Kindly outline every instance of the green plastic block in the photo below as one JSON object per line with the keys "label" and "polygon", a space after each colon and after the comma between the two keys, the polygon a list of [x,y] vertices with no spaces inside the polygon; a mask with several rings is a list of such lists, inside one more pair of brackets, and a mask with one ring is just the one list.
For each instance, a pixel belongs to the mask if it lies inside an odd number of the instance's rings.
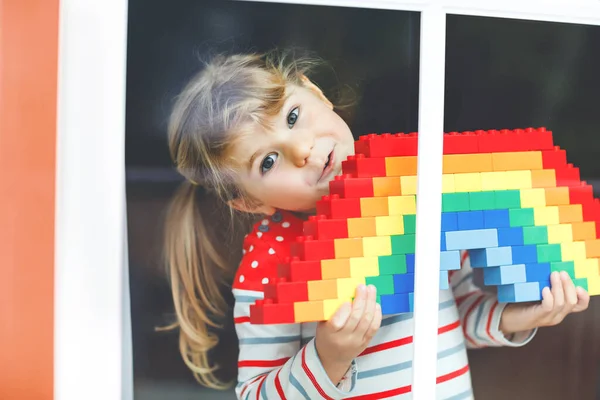
{"label": "green plastic block", "polygon": [[[562,261],[558,262],[551,262],[551,272],[558,271],[556,272],[566,271],[571,278],[571,279],[575,279],[575,275],[574,262],[572,261]],[[587,284],[587,278],[586,280],[586,286]]]}
{"label": "green plastic block", "polygon": [[380,295],[376,295],[376,303],[380,304],[381,306],[381,297]]}
{"label": "green plastic block", "polygon": [[400,255],[379,256],[378,259],[379,271],[379,275],[383,275],[404,274],[407,272],[407,267],[406,256],[399,254]]}
{"label": "green plastic block", "polygon": [[539,244],[548,244],[548,234],[546,226],[527,226],[523,228],[523,235],[524,245]]}
{"label": "green plastic block", "polygon": [[509,209],[509,219],[511,227],[526,227],[530,226],[530,227],[534,226],[534,212],[533,208],[526,208],[522,209]]}
{"label": "green plastic block", "polygon": [[561,254],[561,248],[560,244],[538,244],[537,247],[537,257],[539,263],[550,262],[558,262],[562,261]]}
{"label": "green plastic block", "polygon": [[442,193],[442,212],[449,212],[470,211],[469,196],[469,192],[463,192],[459,193]]}
{"label": "green plastic block", "polygon": [[403,217],[404,229],[404,234],[412,234],[416,233],[416,215],[404,215]]}
{"label": "green plastic block", "polygon": [[470,211],[475,211],[490,210],[495,209],[496,200],[495,202],[495,195],[493,191],[485,191],[481,192],[469,192]]}
{"label": "green plastic block", "polygon": [[365,283],[368,285],[372,285],[376,287],[378,295],[390,294],[394,294],[394,283],[392,275],[380,275],[382,276],[370,277],[365,278]]}
{"label": "green plastic block", "polygon": [[405,235],[395,235],[391,236],[392,254],[395,255],[407,254],[411,254],[415,253],[415,244],[416,234],[407,234]]}
{"label": "green plastic block", "polygon": [[506,209],[521,208],[520,194],[520,190],[506,190],[502,191],[495,191],[495,209]]}
{"label": "green plastic block", "polygon": [[587,278],[575,278],[577,279],[573,279],[573,282],[576,287],[578,286],[583,288],[584,290],[588,291],[588,283]]}

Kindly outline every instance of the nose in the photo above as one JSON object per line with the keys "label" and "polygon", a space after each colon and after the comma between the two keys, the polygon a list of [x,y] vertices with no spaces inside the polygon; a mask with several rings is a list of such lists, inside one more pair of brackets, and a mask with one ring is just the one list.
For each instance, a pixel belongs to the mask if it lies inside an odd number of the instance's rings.
{"label": "nose", "polygon": [[301,167],[306,164],[314,146],[314,136],[309,133],[305,132],[296,132],[294,136],[288,143],[286,147],[286,151],[288,152],[288,156],[296,166]]}

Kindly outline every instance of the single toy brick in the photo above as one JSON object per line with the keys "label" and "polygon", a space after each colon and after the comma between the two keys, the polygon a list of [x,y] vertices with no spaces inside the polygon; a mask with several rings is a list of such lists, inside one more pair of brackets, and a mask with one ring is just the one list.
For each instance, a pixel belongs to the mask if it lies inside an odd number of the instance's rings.
{"label": "single toy brick", "polygon": [[600,257],[600,240],[596,239],[592,240],[589,240],[585,241],[586,247],[586,257],[589,258],[595,258]]}
{"label": "single toy brick", "polygon": [[366,257],[381,256],[392,255],[392,247],[391,236],[376,236],[374,237],[368,237],[362,238],[363,256]]}
{"label": "single toy brick", "polygon": [[381,297],[381,307],[383,315],[387,315],[405,313],[411,312],[411,310],[408,293],[395,293],[397,294],[383,295]]}
{"label": "single toy brick", "polygon": [[474,249],[469,251],[471,266],[474,268],[478,268],[493,267],[513,264],[512,247],[508,246],[503,247],[498,247]]}
{"label": "single toy brick", "polygon": [[357,154],[355,155],[348,156],[346,160],[342,161],[342,174],[346,175],[350,175],[357,178],[367,178],[379,176],[386,176],[385,158],[367,158],[362,154]]}
{"label": "single toy brick", "polygon": [[373,191],[375,197],[399,196],[402,194],[401,191],[400,177],[388,176],[384,177],[372,177]]}
{"label": "single toy brick", "polygon": [[576,222],[571,224],[573,231],[573,240],[576,241],[587,240],[596,238],[597,225],[599,225],[592,221],[588,221],[586,222]]}
{"label": "single toy brick", "polygon": [[446,246],[446,232],[440,232],[440,251],[446,251],[448,250]]}
{"label": "single toy brick", "polygon": [[376,229],[376,236],[387,236],[404,234],[404,216],[400,215],[392,215],[390,216],[381,216],[375,217]]}
{"label": "single toy brick", "polygon": [[542,155],[541,151],[522,151],[519,152],[492,153],[492,162],[494,171],[528,170],[541,170],[543,167]]}
{"label": "single toy brick", "polygon": [[548,230],[546,226],[533,226],[531,227],[523,227],[523,236],[525,245],[536,244],[548,244]]}
{"label": "single toy brick", "polygon": [[317,214],[325,215],[329,218],[333,219],[361,217],[360,198],[340,199],[338,195],[330,195],[328,196],[323,196],[322,199],[317,202],[316,208]]}
{"label": "single toy brick", "polygon": [[379,272],[378,257],[363,257],[361,258],[352,258],[348,261],[350,261],[351,278],[365,278],[371,276],[378,276]]}
{"label": "single toy brick", "polygon": [[374,196],[373,178],[353,178],[352,175],[337,175],[329,184],[330,194],[336,194],[340,196],[340,198],[353,198],[370,197]]}
{"label": "single toy brick", "polygon": [[406,272],[409,273],[413,273],[414,275],[415,269],[415,256],[414,251],[413,253],[407,254],[406,255]]}
{"label": "single toy brick", "polygon": [[348,300],[342,299],[325,299],[327,300],[323,300],[323,320],[327,321],[328,320],[332,317],[342,304]]}
{"label": "single toy brick", "polygon": [[577,279],[573,279],[573,284],[577,287],[581,287],[589,293],[588,286],[588,279],[586,278],[575,278]]}
{"label": "single toy brick", "polygon": [[598,259],[595,258],[591,259],[578,259],[574,260],[576,275],[576,277],[584,277],[595,276],[600,275],[600,264]]}
{"label": "single toy brick", "polygon": [[264,298],[273,300],[273,302],[280,303],[292,303],[298,301],[304,301],[309,299],[309,295],[307,287],[307,282],[303,281],[295,282],[288,282],[286,278],[279,278],[276,282],[264,284]]}
{"label": "single toy brick", "polygon": [[440,271],[439,278],[439,289],[442,290],[448,290],[449,288],[449,276],[448,271]]}
{"label": "single toy brick", "polygon": [[548,239],[548,243],[556,243],[573,242],[573,235],[572,226],[569,224],[558,224],[556,225],[548,225],[547,228]]}
{"label": "single toy brick", "polygon": [[322,279],[320,260],[302,261],[297,257],[292,257],[294,258],[287,257],[284,263],[278,265],[278,277],[285,278],[290,282],[314,280]]}
{"label": "single toy brick", "polygon": [[365,277],[366,284],[375,286],[377,290],[377,294],[381,296],[387,294],[394,294],[394,281],[392,275],[382,275],[378,276]]}
{"label": "single toy brick", "polygon": [[457,213],[457,224],[458,230],[469,230],[484,229],[484,216],[483,211],[465,211]]}
{"label": "single toy brick", "polygon": [[566,152],[564,149],[560,149],[557,145],[552,149],[542,151],[542,155],[543,167],[545,169],[554,169],[564,167],[567,163]]}
{"label": "single toy brick", "polygon": [[409,254],[414,254],[415,250],[415,246],[416,234],[406,234],[404,235],[395,235],[391,236],[392,254],[396,255]]}
{"label": "single toy brick", "polygon": [[315,281],[311,281],[307,282],[308,294],[308,300],[313,301],[328,299],[335,299],[341,297],[338,292],[338,280],[343,278],[339,278],[337,279],[331,279]]}
{"label": "single toy brick", "polygon": [[600,276],[589,276],[591,277],[587,277],[588,294],[591,296],[595,296],[600,295]]}
{"label": "single toy brick", "polygon": [[482,182],[481,173],[477,172],[475,173],[460,173],[454,174],[454,186],[455,192],[475,192],[482,191]]}
{"label": "single toy brick", "polygon": [[407,293],[414,292],[414,273],[407,273],[405,274],[401,274],[393,275],[394,287],[394,293]]}
{"label": "single toy brick", "polygon": [[324,304],[322,300],[314,301],[299,302],[293,303],[294,308],[295,322],[298,323],[308,322],[321,321],[325,320],[324,308]]}
{"label": "single toy brick", "polygon": [[341,278],[337,279],[338,291],[338,298],[345,299],[352,299],[355,295],[357,286],[361,284],[365,285],[366,281],[364,277],[352,277],[350,278]]}
{"label": "single toy brick", "polygon": [[492,158],[492,153],[475,153],[471,154],[463,154],[443,155],[443,173],[447,174],[474,173],[487,172],[493,171]]}
{"label": "single toy brick", "polygon": [[441,216],[441,230],[442,232],[453,231],[458,230],[458,213],[456,212],[443,212]]}
{"label": "single toy brick", "polygon": [[479,192],[469,192],[469,198],[470,210],[475,211],[490,210],[495,209],[495,191],[481,191]]}
{"label": "single toy brick", "polygon": [[442,195],[442,212],[449,212],[470,211],[469,193],[446,193]]}
{"label": "single toy brick", "polygon": [[498,237],[496,229],[481,229],[479,230],[449,232],[445,232],[446,238],[446,250],[466,250],[493,247],[498,247]]}
{"label": "single toy brick", "polygon": [[402,195],[416,195],[417,193],[417,177],[416,175],[414,176],[404,176],[400,177],[401,185],[401,191]]}
{"label": "single toy brick", "polygon": [[551,270],[550,263],[529,263],[525,264],[526,276],[526,282],[535,282],[547,280],[550,278]]}
{"label": "single toy brick", "polygon": [[410,215],[403,215],[404,227],[404,233],[407,234],[412,234],[416,233],[416,216],[417,215],[414,214]]}
{"label": "single toy brick", "polygon": [[559,205],[570,205],[569,192],[569,187],[552,187],[545,189],[546,205],[550,206]]}
{"label": "single toy brick", "polygon": [[369,197],[365,198],[360,199],[361,214],[363,217],[367,217],[382,216],[389,215],[388,198],[384,197]]}
{"label": "single toy brick", "polygon": [[390,216],[401,215],[412,215],[416,214],[416,196],[412,195],[405,196],[392,196],[388,197],[388,210]]}
{"label": "single toy brick", "polygon": [[573,164],[569,164],[565,167],[557,168],[555,169],[556,177],[556,182],[557,186],[572,186],[576,184],[580,181],[580,172],[579,168],[573,167]]}
{"label": "single toy brick", "polygon": [[351,277],[350,258],[345,258],[343,259],[333,259],[321,260],[321,270],[322,278],[320,279],[326,280],[340,278],[346,278]]}
{"label": "single toy brick", "polygon": [[460,251],[456,250],[451,251],[442,251],[440,254],[440,271],[460,270],[461,266],[461,262]]}
{"label": "single toy brick", "polygon": [[347,222],[348,238],[362,237],[369,236],[377,236],[377,226],[375,217],[361,217],[359,218],[350,218],[346,220]]}
{"label": "single toy brick", "polygon": [[511,303],[537,301],[541,300],[541,288],[539,282],[525,282],[523,283],[518,283],[498,286],[497,295],[499,303]]}
{"label": "single toy brick", "polygon": [[251,324],[290,324],[295,322],[294,305],[293,303],[274,304],[272,300],[266,299],[268,300],[256,300],[254,304],[250,305],[250,320]]}
{"label": "single toy brick", "polygon": [[407,256],[402,254],[397,255],[383,256],[378,256],[379,275],[382,276],[386,275],[403,274],[408,272]]}
{"label": "single toy brick", "polygon": [[520,192],[519,190],[498,190],[494,191],[495,199],[495,209],[508,209],[519,208],[521,207]]}
{"label": "single toy brick", "polygon": [[507,265],[495,267],[491,267],[483,269],[484,281],[484,285],[502,285],[518,283],[527,282],[526,275],[526,269],[524,264],[517,264],[515,265]]}
{"label": "single toy brick", "polygon": [[339,239],[334,239],[334,246],[335,252],[333,256],[327,258],[340,258],[363,257],[363,245],[362,238],[343,238]]}
{"label": "single toy brick", "polygon": [[[518,140],[525,140],[527,144],[527,150],[549,150],[554,148],[552,132],[547,130],[545,127],[540,127],[536,129],[530,127],[523,130],[524,134],[519,134]],[[514,130],[520,132],[522,130]]]}
{"label": "single toy brick", "polygon": [[443,174],[442,177],[442,193],[454,193],[456,192],[455,187],[454,175],[452,174]]}
{"label": "single toy brick", "polygon": [[308,236],[312,236],[317,240],[344,238],[348,238],[348,225],[346,219],[329,219],[324,215],[320,215],[316,216],[310,216],[308,220],[303,223],[303,233]]}
{"label": "single toy brick", "polygon": [[509,219],[511,227],[517,227],[534,226],[535,223],[534,218],[534,213],[533,208],[525,208],[521,209],[509,209]]}
{"label": "single toy brick", "polygon": [[554,272],[561,272],[563,271],[567,273],[571,279],[575,279],[576,278],[575,273],[574,262],[572,261],[560,261],[556,262],[552,262],[550,263],[551,271]]}
{"label": "single toy brick", "polygon": [[451,132],[443,135],[443,154],[453,154],[474,153],[478,153],[478,137],[472,132],[466,132],[461,133],[457,132]]}
{"label": "single toy brick", "polygon": [[355,153],[359,154],[363,154],[367,157],[381,157],[404,156],[417,156],[418,138],[417,132],[407,134],[399,133],[393,135],[387,134],[380,134],[382,135],[372,134],[366,135],[359,137],[359,140],[355,142]]}
{"label": "single toy brick", "polygon": [[561,256],[563,260],[580,260],[586,258],[586,249],[585,242],[563,241],[559,243],[561,247]]}
{"label": "single toy brick", "polygon": [[537,263],[538,259],[537,246],[535,245],[525,245],[521,246],[512,246],[512,259],[514,264],[522,264]]}
{"label": "single toy brick", "polygon": [[542,207],[546,206],[545,199],[545,190],[542,188],[537,188],[535,189],[525,189],[521,190],[521,207],[525,208],[534,207]]}
{"label": "single toy brick", "polygon": [[523,245],[523,227],[511,227],[509,228],[497,228],[498,234],[498,246],[518,246]]}
{"label": "single toy brick", "polygon": [[554,170],[545,170],[532,170],[531,173],[532,184],[532,188],[556,188],[556,174]]}
{"label": "single toy brick", "polygon": [[310,236],[302,236],[296,238],[296,241],[291,243],[290,254],[293,257],[297,257],[302,260],[307,261],[335,258],[335,251],[334,240],[315,240]]}
{"label": "single toy brick", "polygon": [[536,246],[537,256],[537,262],[554,262],[562,260],[561,249],[560,244],[538,244],[534,246]]}
{"label": "single toy brick", "polygon": [[385,176],[392,177],[413,176],[417,176],[417,156],[398,156],[394,157],[385,157],[386,172]]}
{"label": "single toy brick", "polygon": [[484,224],[483,228],[506,228],[510,227],[510,214],[508,209],[498,209],[494,210],[487,210],[483,211],[483,218]]}
{"label": "single toy brick", "polygon": [[583,221],[583,210],[581,204],[575,204],[571,205],[558,205],[559,219],[559,223],[564,224],[566,223],[579,222]]}
{"label": "single toy brick", "polygon": [[534,215],[534,225],[550,225],[559,224],[559,210],[558,206],[539,206],[537,207],[533,207]]}

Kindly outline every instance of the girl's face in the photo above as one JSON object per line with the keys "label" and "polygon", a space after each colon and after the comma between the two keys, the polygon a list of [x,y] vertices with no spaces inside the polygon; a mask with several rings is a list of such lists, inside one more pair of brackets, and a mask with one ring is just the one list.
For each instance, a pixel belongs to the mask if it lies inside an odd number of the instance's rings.
{"label": "girl's face", "polygon": [[[309,88],[294,86],[287,91],[288,96],[281,111],[272,121],[273,129],[267,132],[257,126],[233,146],[231,155],[238,161],[240,173],[241,185],[246,192],[259,203],[259,207],[248,211],[271,214],[277,209],[309,212],[314,210],[317,201],[329,193],[329,182],[337,175],[341,173],[341,163],[350,155],[354,154],[354,139],[348,126],[333,110],[331,105],[323,96],[319,89],[308,83]],[[240,202],[231,205],[239,209],[245,208]]]}

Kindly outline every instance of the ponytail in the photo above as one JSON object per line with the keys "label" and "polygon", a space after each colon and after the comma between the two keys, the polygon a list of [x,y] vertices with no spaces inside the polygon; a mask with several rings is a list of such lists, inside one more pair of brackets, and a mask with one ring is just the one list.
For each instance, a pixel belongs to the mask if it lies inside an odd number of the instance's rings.
{"label": "ponytail", "polygon": [[177,190],[168,208],[165,224],[165,259],[168,269],[175,310],[178,322],[164,329],[180,328],[179,345],[183,361],[191,369],[199,383],[212,389],[225,389],[231,384],[222,382],[215,373],[222,366],[210,363],[209,354],[220,342],[215,330],[221,328],[220,321],[224,320],[230,307],[222,290],[232,277],[232,263],[226,258],[215,243],[224,243],[218,236],[219,231],[206,220],[207,215],[202,215],[201,210],[214,210],[214,208],[203,207],[200,202],[204,196],[200,195],[201,189],[186,180]]}

